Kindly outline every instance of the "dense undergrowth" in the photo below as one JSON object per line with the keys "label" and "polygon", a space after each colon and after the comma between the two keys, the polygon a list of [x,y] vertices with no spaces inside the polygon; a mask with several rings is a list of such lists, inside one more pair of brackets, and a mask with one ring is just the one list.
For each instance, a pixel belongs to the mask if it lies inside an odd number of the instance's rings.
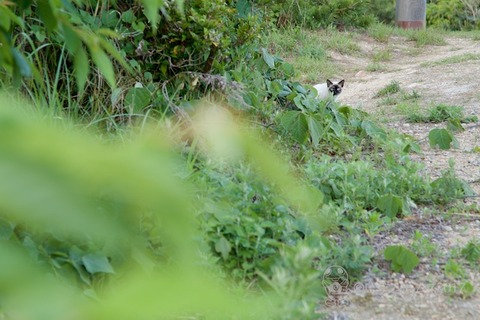
{"label": "dense undergrowth", "polygon": [[[270,51],[279,43],[266,43],[259,31],[283,19],[282,12],[269,15],[247,1],[169,1],[153,7],[151,2],[75,2],[25,1],[16,5],[0,0],[1,36],[0,61],[3,93],[0,99],[0,285],[0,315],[30,318],[64,319],[68,315],[91,319],[174,318],[193,316],[200,318],[315,319],[315,305],[325,297],[325,284],[320,280],[328,266],[342,266],[355,282],[372,263],[373,253],[368,240],[394,220],[410,214],[411,208],[421,204],[446,205],[465,193],[466,186],[449,171],[434,182],[423,176],[421,166],[411,160],[408,153],[420,151],[413,139],[382,128],[365,113],[332,100],[318,101],[313,87],[300,83],[294,66]],[[362,26],[375,17],[346,17],[341,26]],[[329,42],[308,48],[312,59],[324,58]],[[329,29],[332,36],[343,39],[346,48],[353,43],[338,30]],[[350,3],[346,1],[325,3],[328,8]],[[303,36],[298,28],[293,38]]]}

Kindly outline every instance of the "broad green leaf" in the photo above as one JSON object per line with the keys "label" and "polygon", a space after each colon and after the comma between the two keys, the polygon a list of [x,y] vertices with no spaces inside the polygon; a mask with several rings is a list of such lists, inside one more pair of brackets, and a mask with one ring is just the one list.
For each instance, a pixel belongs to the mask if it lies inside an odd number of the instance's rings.
{"label": "broad green leaf", "polygon": [[385,140],[386,138],[386,132],[381,128],[372,122],[367,120],[363,120],[361,126],[364,131],[365,131],[368,136],[373,138],[377,138],[381,140]]}
{"label": "broad green leaf", "polygon": [[87,254],[82,257],[82,262],[86,269],[90,274],[103,273],[114,273],[113,267],[111,265],[107,257],[101,254]]}
{"label": "broad green leaf", "polygon": [[29,64],[25,58],[16,48],[12,48],[12,55],[14,59],[15,64],[20,76],[25,77],[30,77],[32,76],[32,72],[31,68]]}
{"label": "broad green leaf", "polygon": [[33,1],[31,0],[15,0],[12,2],[16,3],[18,7],[22,10],[23,10],[29,7]]}
{"label": "broad green leaf", "polygon": [[64,38],[66,46],[70,53],[74,55],[77,54],[77,51],[80,47],[82,42],[81,39],[70,24],[64,23],[63,22],[62,26]]}
{"label": "broad green leaf", "polygon": [[238,15],[242,19],[247,17],[248,15],[252,13],[252,6],[249,0],[237,0],[236,3],[235,7],[236,7]]}
{"label": "broad green leaf", "polygon": [[429,133],[429,142],[431,147],[433,148],[437,146],[442,150],[446,150],[450,149],[450,145],[454,140],[452,135],[448,130],[444,129],[439,129],[435,128],[437,129],[432,129]]}
{"label": "broad green leaf", "polygon": [[289,111],[281,114],[280,122],[282,126],[296,141],[300,143],[304,143],[307,138],[308,134],[308,124],[304,114],[299,111]]}
{"label": "broad green leaf", "polygon": [[293,89],[297,91],[298,93],[307,94],[307,91],[300,83],[296,82],[292,84]]}
{"label": "broad green leaf", "polygon": [[386,215],[391,218],[395,217],[399,214],[402,213],[403,206],[403,202],[402,198],[394,195],[389,194],[391,195],[386,195],[379,198],[377,202],[377,207]]}
{"label": "broad green leaf", "polygon": [[92,58],[95,64],[103,75],[111,87],[114,88],[116,87],[114,69],[113,71],[113,66],[110,60],[103,50],[97,47],[91,47],[90,49]]}
{"label": "broad green leaf", "polygon": [[452,131],[454,132],[458,132],[465,131],[465,130],[461,123],[460,119],[456,118],[454,119],[449,119],[447,123],[447,129]]}
{"label": "broad green leaf", "polygon": [[135,17],[135,16],[132,10],[130,9],[124,12],[123,12],[121,17],[122,21],[128,23],[132,23],[134,21]]}
{"label": "broad green leaf", "polygon": [[101,18],[102,25],[109,28],[115,28],[118,24],[120,20],[119,13],[115,10],[110,10],[102,15]]}
{"label": "broad green leaf", "polygon": [[119,51],[107,40],[103,38],[99,38],[99,41],[105,51],[108,53],[124,67],[127,71],[132,72],[133,72],[132,68],[131,67],[125,60]]}
{"label": "broad green leaf", "polygon": [[419,259],[417,255],[405,247],[403,246],[396,245],[394,246],[388,246],[384,252],[384,256],[387,261],[391,261],[391,267],[394,272],[399,272],[403,269],[403,273],[411,273],[415,267],[419,264]]}
{"label": "broad green leaf", "polygon": [[314,145],[317,146],[323,134],[323,128],[321,122],[313,116],[307,116],[309,132],[310,132],[310,136]]}
{"label": "broad green leaf", "polygon": [[[0,28],[2,25],[2,23],[6,25],[8,20],[8,26],[10,26],[10,23],[14,23],[22,28],[24,28],[24,22],[21,16],[17,15],[13,12],[12,12],[8,6],[2,5],[0,2]],[[8,31],[8,28],[6,28],[5,31]]]}
{"label": "broad green leaf", "polygon": [[275,67],[275,61],[274,56],[270,55],[265,48],[262,48],[262,56],[264,61],[268,66],[270,69],[274,69]]}
{"label": "broad green leaf", "polygon": [[0,5],[0,28],[4,30],[5,31],[9,31],[11,22],[11,19],[9,13],[10,10],[5,6],[1,4]]}
{"label": "broad green leaf", "polygon": [[58,22],[57,18],[51,5],[49,0],[38,0],[37,10],[41,20],[42,20],[45,25],[47,29],[47,31],[51,32],[55,30],[57,26]]}
{"label": "broad green leaf", "polygon": [[77,87],[79,91],[79,92],[83,92],[86,83],[88,78],[89,70],[90,72],[89,62],[87,54],[83,48],[80,48],[73,57],[74,57],[75,77],[76,75]]}
{"label": "broad green leaf", "polygon": [[229,254],[231,250],[231,246],[227,239],[223,237],[220,237],[215,243],[215,251],[221,254],[223,259],[227,259]]}
{"label": "broad green leaf", "polygon": [[8,240],[13,236],[14,232],[14,225],[10,222],[0,219],[0,241],[3,240]]}
{"label": "broad green leaf", "polygon": [[130,107],[130,108],[133,113],[137,113],[142,112],[142,111],[146,106],[150,104],[151,100],[151,94],[146,88],[140,87],[136,87],[134,88],[130,88],[127,93],[125,97],[125,104]]}

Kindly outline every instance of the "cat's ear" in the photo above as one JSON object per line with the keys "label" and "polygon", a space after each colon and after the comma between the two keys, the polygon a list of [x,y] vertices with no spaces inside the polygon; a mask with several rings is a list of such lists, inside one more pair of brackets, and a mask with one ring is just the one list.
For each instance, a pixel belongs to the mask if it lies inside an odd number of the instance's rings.
{"label": "cat's ear", "polygon": [[328,78],[326,81],[327,85],[327,87],[329,87],[333,85],[332,80],[331,82]]}
{"label": "cat's ear", "polygon": [[343,78],[338,84],[339,86],[343,88],[345,81]]}

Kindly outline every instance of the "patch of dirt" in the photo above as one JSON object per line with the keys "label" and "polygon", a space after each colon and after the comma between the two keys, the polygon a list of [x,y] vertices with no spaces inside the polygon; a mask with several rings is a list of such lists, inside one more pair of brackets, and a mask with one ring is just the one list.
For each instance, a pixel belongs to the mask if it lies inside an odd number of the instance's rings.
{"label": "patch of dirt", "polygon": [[[420,96],[418,103],[425,108],[440,104],[463,106],[466,116],[475,115],[480,118],[480,59],[459,59],[455,62],[446,62],[446,58],[480,55],[480,42],[461,37],[445,37],[447,45],[416,48],[415,43],[400,37],[392,37],[388,43],[380,43],[366,36],[360,36],[359,43],[362,52],[354,55],[331,55],[343,71],[346,83],[343,93],[339,96],[338,101],[373,114],[383,115],[387,120],[386,126],[415,137],[420,143],[423,153],[412,157],[425,164],[427,174],[433,178],[439,177],[443,171],[449,167],[449,159],[455,160],[455,170],[459,177],[470,183],[474,191],[480,194],[480,154],[471,150],[480,146],[480,124],[465,125],[466,131],[456,134],[459,144],[459,149],[435,150],[429,146],[427,136],[433,127],[443,128],[446,124],[408,123],[394,111],[394,106],[381,105],[381,98],[373,98],[376,93],[393,81],[397,81],[402,89],[408,92],[415,90]],[[379,270],[369,272],[357,290],[350,289],[335,298],[332,305],[320,307],[319,311],[327,314],[329,319],[480,319],[480,270],[469,270],[462,280],[445,277],[444,267],[453,251],[460,248],[470,241],[480,239],[480,217],[474,213],[461,213],[445,220],[436,215],[424,214],[422,210],[417,210],[414,215],[396,223],[392,228],[376,236],[372,241],[377,253]],[[386,246],[396,244],[411,245],[415,229],[427,236],[438,249],[438,263],[433,263],[431,258],[422,258],[419,266],[409,275],[391,273],[383,257],[383,250]],[[447,285],[469,280],[478,292],[468,299],[448,295],[443,292]],[[369,72],[366,67],[372,62],[373,54],[383,50],[389,50],[392,59],[381,63],[385,71]],[[479,204],[479,197],[465,199],[466,204]]]}

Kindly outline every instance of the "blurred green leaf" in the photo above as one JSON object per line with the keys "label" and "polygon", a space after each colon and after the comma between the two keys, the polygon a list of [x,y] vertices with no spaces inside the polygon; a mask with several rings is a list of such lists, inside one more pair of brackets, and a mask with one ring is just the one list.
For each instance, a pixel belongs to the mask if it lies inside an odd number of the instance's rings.
{"label": "blurred green leaf", "polygon": [[51,32],[55,30],[58,24],[58,21],[53,9],[49,0],[38,0],[37,10],[40,17],[49,32]]}
{"label": "blurred green leaf", "polygon": [[280,118],[280,122],[282,126],[296,141],[300,143],[304,143],[307,138],[308,134],[308,124],[306,119],[305,114],[299,111],[289,111],[282,114]]}
{"label": "blurred green leaf", "polygon": [[387,246],[384,252],[385,260],[392,261],[391,266],[392,270],[396,272],[402,271],[408,274],[412,272],[415,267],[419,264],[419,258],[410,250],[403,246],[395,245],[397,246]]}
{"label": "blurred green leaf", "polygon": [[433,148],[437,146],[442,150],[446,150],[450,149],[451,144],[454,140],[453,136],[448,130],[435,128],[435,129],[430,130],[429,134],[429,138],[430,146]]}
{"label": "blurred green leaf", "polygon": [[85,85],[87,81],[90,68],[88,59],[87,54],[83,48],[80,48],[76,53],[73,58],[74,58],[75,73],[77,82],[77,87],[79,91],[79,92],[83,92]]}
{"label": "blurred green leaf", "polygon": [[140,87],[129,88],[125,97],[125,104],[130,107],[133,113],[141,113],[145,107],[149,105],[151,101],[151,93],[146,88]]}
{"label": "blurred green leaf", "polygon": [[111,265],[107,257],[101,254],[95,253],[97,254],[91,254],[85,255],[82,257],[82,261],[86,269],[90,274],[101,273],[114,273],[113,267]]}
{"label": "blurred green leaf", "polygon": [[403,202],[402,198],[394,195],[389,194],[391,195],[386,195],[379,198],[378,197],[377,205],[380,210],[386,215],[391,218],[395,218],[398,214],[402,213],[403,206]]}
{"label": "blurred green leaf", "polygon": [[112,88],[116,87],[115,75],[112,63],[109,58],[101,48],[97,47],[90,47],[91,56],[95,64],[107,81]]}
{"label": "blurred green leaf", "polygon": [[228,240],[223,237],[220,237],[215,243],[215,250],[222,255],[223,259],[227,259],[229,254],[231,250],[231,246]]}

